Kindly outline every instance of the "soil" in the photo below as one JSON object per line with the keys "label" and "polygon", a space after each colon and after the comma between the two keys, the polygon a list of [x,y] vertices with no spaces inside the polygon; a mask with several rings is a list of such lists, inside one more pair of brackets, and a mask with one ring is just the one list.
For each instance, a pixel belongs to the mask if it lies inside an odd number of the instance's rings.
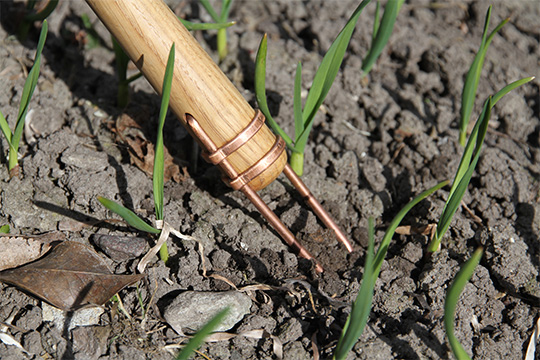
{"label": "soil", "polygon": [[[456,1],[440,3],[419,0],[404,5],[389,43],[370,74],[364,79],[359,68],[370,43],[375,3],[369,5],[361,16],[342,68],[316,120],[306,151],[305,182],[348,235],[356,250],[349,254],[317,220],[283,176],[259,193],[326,269],[321,275],[314,272],[312,263],[296,257],[243,195],[221,184],[219,171],[192,154],[193,142],[173,115],[166,122],[165,144],[182,172],[165,184],[165,220],[174,227],[201,240],[204,245],[204,265],[195,244],[174,238],[168,240],[171,257],[168,267],[156,258],[149,266],[147,280],[119,292],[130,320],[110,302],[96,325],[61,329],[44,319],[44,303],[10,286],[0,284],[0,321],[11,325],[6,331],[29,352],[25,354],[15,346],[0,343],[0,359],[170,359],[185,338],[173,330],[163,318],[164,309],[181,291],[230,291],[231,285],[212,275],[222,276],[239,288],[260,283],[271,287],[248,292],[254,300],[250,312],[229,333],[261,329],[281,340],[284,359],[330,358],[360,285],[367,244],[367,218],[376,218],[376,240],[380,241],[391,219],[416,195],[443,180],[452,178],[463,150],[458,143],[458,122],[464,77],[478,47],[489,1]],[[347,359],[452,359],[443,324],[443,310],[446,291],[461,266],[480,245],[486,250],[483,259],[461,297],[456,316],[456,334],[468,353],[478,359],[523,359],[540,308],[539,267],[540,202],[540,82],[536,80],[511,92],[495,106],[478,167],[439,252],[427,254],[427,235],[395,235],[375,287],[374,305],[366,329]],[[125,110],[115,107],[117,83],[109,35],[83,1],[63,1],[52,14],[38,86],[31,103],[30,127],[21,145],[20,176],[9,179],[5,156],[8,145],[3,137],[0,173],[0,225],[9,224],[13,233],[29,235],[61,230],[68,239],[96,246],[95,235],[144,236],[151,245],[154,239],[119,224],[102,222],[115,217],[98,202],[97,195],[116,200],[150,221],[154,220],[151,176],[131,163],[127,145],[118,137],[117,120],[126,114],[139,123],[146,139],[155,139],[160,100],[144,78],[130,85],[131,101]],[[303,63],[303,86],[307,91],[320,60],[358,1],[234,1],[230,17],[237,22],[228,32],[230,53],[220,66],[253,106],[254,56],[263,33],[268,33],[267,88],[271,111],[288,133],[293,133],[292,102],[294,72],[298,60]],[[539,74],[540,5],[535,1],[495,1],[490,28],[508,16],[511,20],[494,38],[486,58],[473,114],[475,119],[484,100],[511,81]],[[20,43],[14,35],[21,2],[1,1],[0,6],[0,109],[13,125],[25,79],[24,70],[31,66],[39,29],[33,29],[27,41]],[[212,359],[274,359],[273,339],[238,336],[230,340],[205,344],[199,351]],[[444,188],[416,206],[402,222],[417,228],[438,222],[449,188]],[[169,1],[175,12],[185,18],[211,20],[199,4],[183,1]],[[86,33],[80,15],[87,14],[104,43],[95,49],[85,46]],[[116,274],[133,274],[139,258],[114,261],[101,253]],[[214,31],[194,34],[204,48],[217,60]]]}

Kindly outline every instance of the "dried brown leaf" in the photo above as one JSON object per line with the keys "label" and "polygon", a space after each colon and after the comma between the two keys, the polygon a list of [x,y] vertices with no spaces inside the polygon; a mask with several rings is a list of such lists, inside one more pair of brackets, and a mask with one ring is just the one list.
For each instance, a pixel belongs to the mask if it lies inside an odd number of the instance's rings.
{"label": "dried brown leaf", "polygon": [[[139,124],[128,114],[124,114],[118,118],[116,125],[116,132],[120,140],[126,143],[128,146],[130,157],[130,162],[138,167],[148,175],[152,177],[154,158],[154,144],[147,140]],[[175,163],[173,158],[166,147],[164,149],[164,181],[166,182],[172,179],[178,183],[185,177],[185,174],[181,174],[179,165]]]}
{"label": "dried brown leaf", "polygon": [[10,234],[0,235],[0,271],[3,270],[17,267],[33,261],[39,258],[49,251],[53,242],[64,240],[65,237],[63,233],[57,232],[33,236],[11,235]]}
{"label": "dried brown leaf", "polygon": [[11,284],[34,295],[63,310],[68,311],[92,305],[102,305],[123,288],[141,279],[144,274],[126,275],[116,275],[111,272],[101,257],[89,246],[69,241],[65,241],[54,247],[43,259],[21,267],[0,272],[0,281]]}
{"label": "dried brown leaf", "polygon": [[428,225],[416,227],[408,225],[400,226],[396,228],[395,233],[402,235],[409,235],[413,234],[422,235],[427,235],[425,236],[431,235],[436,227],[437,224],[428,224]]}

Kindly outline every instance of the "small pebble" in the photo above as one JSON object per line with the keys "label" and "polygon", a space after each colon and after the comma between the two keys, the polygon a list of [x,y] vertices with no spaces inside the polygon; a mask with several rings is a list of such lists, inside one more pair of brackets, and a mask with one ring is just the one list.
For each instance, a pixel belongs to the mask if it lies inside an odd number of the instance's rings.
{"label": "small pebble", "polygon": [[185,332],[196,332],[214,317],[219,312],[229,306],[229,313],[214,331],[225,331],[230,329],[236,325],[245,315],[250,313],[252,302],[249,296],[237,291],[217,292],[209,292],[187,291],[177,296],[165,309],[164,314],[164,318],[177,333],[182,334]]}
{"label": "small pebble", "polygon": [[140,256],[147,251],[148,247],[147,240],[141,237],[118,236],[112,235],[95,235],[93,238],[93,242],[106,254],[115,261],[120,262],[132,259]]}

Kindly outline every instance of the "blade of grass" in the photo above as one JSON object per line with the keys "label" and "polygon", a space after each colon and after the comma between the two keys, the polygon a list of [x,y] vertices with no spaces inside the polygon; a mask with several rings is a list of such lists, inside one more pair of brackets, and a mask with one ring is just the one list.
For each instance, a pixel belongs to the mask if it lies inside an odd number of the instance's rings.
{"label": "blade of grass", "polygon": [[436,191],[449,184],[449,180],[441,182],[427,190],[418,195],[399,211],[390,224],[378,248],[373,265],[374,266],[373,275],[376,280],[378,276],[388,248],[391,240],[397,228],[400,224],[402,220],[409,211],[416,205],[427,197],[432,194]]}
{"label": "blade of grass", "polygon": [[296,71],[294,86],[293,106],[294,114],[295,134],[300,134],[303,130],[302,106],[301,97],[301,75],[302,67],[300,61],[297,66]]}
{"label": "blade of grass", "polygon": [[449,196],[438,224],[435,236],[428,247],[428,251],[434,252],[438,250],[442,239],[449,227],[452,219],[460,204],[471,178],[479,158],[480,152],[487,130],[490,118],[492,108],[504,95],[516,88],[534,79],[534,77],[528,77],[511,83],[503,88],[485,102],[483,110],[472,131],[466,146],[450,191]]}
{"label": "blade of grass", "polygon": [[206,337],[212,333],[223,320],[229,312],[229,308],[225,308],[216,315],[204,326],[197,333],[186,345],[176,358],[176,360],[187,360],[196,349],[198,349],[203,342]]}
{"label": "blade of grass", "polygon": [[104,197],[98,196],[97,198],[100,203],[106,207],[106,208],[122,217],[129,225],[141,231],[144,231],[149,233],[158,234],[160,233],[160,230],[156,229],[145,222],[141,219],[134,213],[130,210],[115,202]]}
{"label": "blade of grass", "polygon": [[219,16],[212,6],[208,0],[199,0],[199,1],[215,22],[219,22],[220,18]]}
{"label": "blade of grass", "polygon": [[158,127],[156,144],[155,145],[155,151],[153,173],[153,192],[156,215],[157,220],[163,220],[164,185],[164,156],[163,133],[164,124],[168,109],[171,91],[173,70],[175,58],[175,44],[173,43],[170,50],[166,67],[162,89],[162,100],[160,110]]}
{"label": "blade of grass", "polygon": [[15,129],[11,138],[8,165],[9,170],[13,169],[18,163],[18,153],[19,145],[23,130],[30,101],[33,95],[36,86],[40,71],[41,57],[42,52],[46,39],[48,31],[48,23],[46,19],[43,23],[37,47],[34,63],[29,73],[24,85],[16,123]]}
{"label": "blade of grass", "polygon": [[373,218],[369,218],[368,233],[368,247],[366,255],[366,262],[364,268],[364,273],[362,277],[362,283],[359,292],[343,330],[335,352],[333,358],[340,360],[345,358],[363,332],[371,311],[374,287],[376,277],[373,276],[374,246],[374,223]]}
{"label": "blade of grass", "polygon": [[[487,126],[491,113],[491,95],[486,102],[480,117],[475,125],[468,142],[460,163],[457,174],[450,191],[449,197],[443,209],[443,212],[438,222],[435,236],[428,246],[428,251],[432,252],[437,251],[440,245],[442,238],[446,232],[467,188],[479,158],[480,152],[481,142],[479,143],[478,139],[484,140],[485,133],[479,133],[480,128],[487,132]],[[479,150],[474,149],[474,158],[472,148],[474,142]]]}
{"label": "blade of grass", "polygon": [[404,2],[404,0],[389,0],[386,5],[380,25],[377,29],[375,38],[367,54],[362,62],[362,71],[364,75],[367,75],[370,71],[386,45],[392,33],[396,19],[400,9]]}
{"label": "blade of grass", "polygon": [[[302,114],[301,89],[301,75],[302,67],[300,61],[297,66],[295,78],[294,88],[293,105],[294,113],[295,135],[302,133],[304,126]],[[291,166],[300,177],[303,173],[303,167],[304,157],[303,153],[298,152],[293,150],[291,154],[290,159]]]}
{"label": "blade of grass", "polygon": [[534,75],[533,77],[529,77],[521,79],[511,83],[504,87],[494,95],[493,94],[492,101],[492,106],[496,106],[494,105],[504,96],[511,91],[520,86],[535,79]]}
{"label": "blade of grass", "polygon": [[220,19],[221,22],[223,22],[228,18],[230,11],[231,6],[233,1],[231,0],[223,0],[222,7],[219,19]]}
{"label": "blade of grass", "polygon": [[255,94],[258,105],[261,111],[265,116],[268,123],[275,133],[282,137],[285,141],[288,147],[292,149],[292,140],[279,126],[272,116],[269,110],[266,98],[266,89],[265,85],[266,69],[267,43],[267,35],[265,34],[262,39],[259,46],[256,57],[255,80]]}
{"label": "blade of grass", "polygon": [[374,21],[372,37],[372,43],[374,43],[377,35],[380,24],[380,16],[379,18],[380,10],[380,2],[381,1],[377,0],[375,13],[374,17]]}
{"label": "blade of grass", "polygon": [[7,121],[3,115],[1,111],[0,112],[0,129],[4,135],[9,145],[11,146],[12,134],[11,130]]}
{"label": "blade of grass", "polygon": [[[227,43],[227,28],[223,28],[218,30],[216,39],[217,49],[220,61],[222,61],[226,56],[228,52]],[[224,22],[227,20],[232,2],[232,0],[223,0],[221,12],[220,17],[220,22]]]}
{"label": "blade of grass", "polygon": [[234,21],[227,22],[213,23],[199,23],[193,22],[179,18],[179,19],[186,28],[191,31],[198,30],[217,30],[229,27],[237,23]]}
{"label": "blade of grass", "polygon": [[30,13],[26,15],[25,14],[24,21],[28,22],[41,21],[47,18],[57,6],[59,0],[50,0],[43,9],[36,13]]}
{"label": "blade of grass", "polygon": [[373,293],[373,287],[378,276],[390,242],[396,230],[404,216],[417,204],[431,194],[449,183],[449,181],[443,181],[420,194],[407,204],[396,216],[392,221],[376,253],[373,258],[373,228],[372,219],[370,219],[368,240],[369,239],[368,251],[365,268],[365,272],[362,279],[362,284],[354,305],[344,327],[334,355],[334,359],[344,359],[361,335],[366,324],[371,308]]}
{"label": "blade of grass", "polygon": [[87,42],[85,45],[86,50],[87,49],[93,49],[99,47],[102,42],[102,40],[98,33],[96,31],[90,19],[87,14],[82,14],[80,18],[81,18],[84,28],[85,26],[87,37],[86,35]]}
{"label": "blade of grass", "polygon": [[453,283],[448,290],[445,302],[444,322],[447,335],[453,352],[458,360],[470,360],[469,356],[457,339],[454,333],[454,319],[456,307],[461,293],[468,282],[471,278],[477,265],[479,264],[483,251],[481,247],[474,252],[472,256],[463,266],[456,276]]}
{"label": "blade of grass", "polygon": [[466,133],[473,107],[484,61],[489,46],[494,36],[509,20],[508,18],[504,20],[488,35],[488,29],[492,10],[492,6],[489,6],[486,15],[481,44],[477,53],[466,76],[465,83],[463,88],[461,106],[460,131],[459,140],[461,145],[464,146],[466,138]]}
{"label": "blade of grass", "polygon": [[[156,220],[163,220],[164,186],[164,156],[163,133],[164,124],[169,105],[175,57],[175,44],[173,43],[171,47],[166,67],[162,90],[162,100],[160,110],[156,144],[155,145],[155,149],[153,175],[153,193],[156,215]],[[160,249],[160,256],[161,260],[167,263],[169,257],[166,241]]]}
{"label": "blade of grass", "polygon": [[28,1],[27,6],[28,13],[24,17],[20,23],[19,27],[17,30],[17,36],[21,42],[26,41],[27,37],[32,25],[36,21],[41,21],[46,19],[52,12],[56,7],[58,3],[58,0],[51,0],[38,12],[33,12],[35,7],[36,1]]}
{"label": "blade of grass", "polygon": [[299,134],[295,134],[295,150],[302,153],[308,139],[309,133],[316,113],[322,104],[333,83],[341,65],[346,49],[347,48],[357,21],[361,13],[371,0],[363,0],[355,10],[344,27],[338,35],[325,55],[314,77],[311,88],[308,93],[303,111],[304,131]]}

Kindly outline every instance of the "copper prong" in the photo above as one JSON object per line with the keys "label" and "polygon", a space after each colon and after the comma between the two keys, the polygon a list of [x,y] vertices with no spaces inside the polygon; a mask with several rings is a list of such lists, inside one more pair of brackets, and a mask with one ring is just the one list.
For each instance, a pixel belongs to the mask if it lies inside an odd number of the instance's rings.
{"label": "copper prong", "polygon": [[[226,157],[221,158],[221,154],[214,158],[212,155],[220,151],[203,129],[195,118],[189,114],[185,114],[185,119],[186,123],[196,137],[201,143],[208,153],[207,159],[220,159],[219,165],[228,178],[225,182],[234,188],[242,191],[284,240],[290,246],[298,250],[298,255],[306,259],[314,262],[316,271],[320,273],[324,271],[319,262],[299,243],[295,237],[276,215],[259,196],[256,191],[249,186],[249,182],[263,170],[274,162],[285,148],[283,139],[279,137],[276,138],[276,142],[266,155],[250,168],[240,175],[227,160]],[[242,132],[240,137],[246,140],[253,136],[250,130]],[[255,120],[250,124],[255,128],[261,128],[256,125],[260,120]],[[233,146],[225,146],[221,148],[230,149],[226,152],[226,156]],[[257,112],[255,116],[259,117],[261,113]]]}
{"label": "copper prong", "polygon": [[317,200],[307,187],[290,166],[287,163],[283,171],[286,176],[315,213],[323,222],[328,227],[334,231],[339,241],[346,247],[349,252],[354,251],[351,244],[346,236],[331,217]]}
{"label": "copper prong", "polygon": [[297,240],[291,232],[281,221],[277,216],[249,185],[243,187],[241,190],[248,198],[279,234],[287,243],[288,245],[297,249],[298,255],[308,260],[313,260],[315,264],[315,270],[320,273],[324,271],[320,264]]}

